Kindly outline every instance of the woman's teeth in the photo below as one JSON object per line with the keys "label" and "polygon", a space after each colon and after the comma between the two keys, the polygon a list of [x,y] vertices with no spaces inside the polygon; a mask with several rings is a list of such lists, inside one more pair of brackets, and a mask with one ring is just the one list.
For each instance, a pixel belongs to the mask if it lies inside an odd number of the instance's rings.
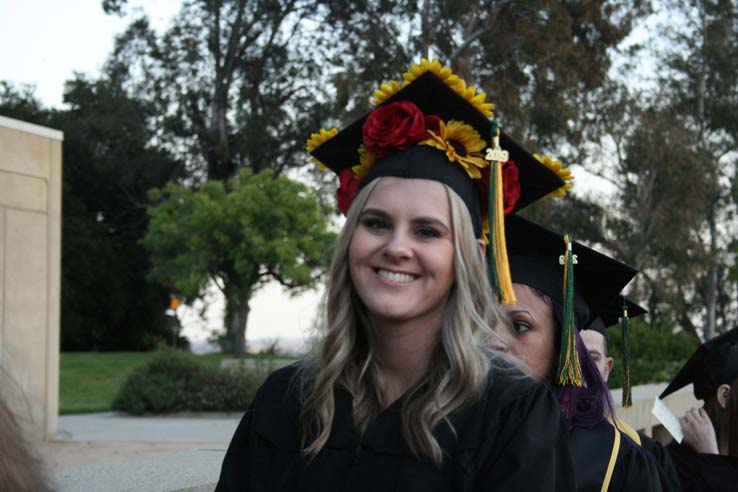
{"label": "woman's teeth", "polygon": [[408,283],[415,279],[413,275],[401,273],[393,272],[385,270],[380,269],[377,271],[378,275],[393,282],[400,283]]}

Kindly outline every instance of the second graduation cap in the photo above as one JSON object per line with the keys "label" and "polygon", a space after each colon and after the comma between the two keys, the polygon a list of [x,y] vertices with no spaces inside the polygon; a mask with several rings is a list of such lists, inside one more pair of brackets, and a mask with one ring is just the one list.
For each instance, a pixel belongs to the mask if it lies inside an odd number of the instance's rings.
{"label": "second graduation cap", "polygon": [[571,239],[567,236],[560,235],[522,217],[511,215],[506,218],[507,249],[511,272],[512,282],[527,285],[543,292],[563,306],[563,313],[558,380],[559,384],[582,385],[581,371],[576,353],[574,330],[585,327],[592,313],[601,312],[610,300],[616,297],[637,273],[636,269]]}

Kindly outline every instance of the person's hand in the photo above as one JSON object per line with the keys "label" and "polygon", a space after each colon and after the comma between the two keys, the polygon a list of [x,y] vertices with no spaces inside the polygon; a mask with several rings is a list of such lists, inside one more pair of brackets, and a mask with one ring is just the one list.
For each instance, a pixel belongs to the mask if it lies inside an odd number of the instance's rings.
{"label": "person's hand", "polygon": [[713,454],[719,454],[717,440],[715,430],[709,417],[703,408],[691,408],[680,420],[681,425],[684,435],[684,442],[693,449],[696,453]]}

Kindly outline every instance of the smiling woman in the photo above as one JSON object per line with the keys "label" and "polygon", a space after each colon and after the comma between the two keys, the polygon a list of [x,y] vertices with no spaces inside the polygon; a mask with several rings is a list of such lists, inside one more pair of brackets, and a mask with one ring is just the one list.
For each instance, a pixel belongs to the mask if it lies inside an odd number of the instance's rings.
{"label": "smiling woman", "polygon": [[[338,202],[347,219],[337,239],[324,301],[321,347],[316,356],[273,374],[260,390],[238,428],[224,460],[217,491],[258,490],[436,491],[455,490],[573,490],[572,466],[558,406],[546,387],[524,376],[489,349],[502,312],[489,283],[485,261],[484,209],[491,189],[499,201],[491,208],[520,207],[564,185],[555,175],[512,141],[506,140],[516,161],[505,162],[507,169],[516,169],[515,180],[490,179],[490,162],[482,158],[482,151],[497,142],[486,103],[445,67],[425,61],[405,76],[405,84],[386,84],[382,105],[341,132],[325,130],[314,134],[307,146],[315,158],[339,174]],[[534,193],[525,193],[530,180],[539,184]],[[523,466],[537,469],[534,477]],[[504,167],[498,161],[495,174]]]}

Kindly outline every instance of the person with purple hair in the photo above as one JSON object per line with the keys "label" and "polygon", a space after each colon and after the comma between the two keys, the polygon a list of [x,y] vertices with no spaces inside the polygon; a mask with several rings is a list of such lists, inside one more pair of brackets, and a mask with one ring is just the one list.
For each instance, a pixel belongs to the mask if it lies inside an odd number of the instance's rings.
{"label": "person with purple hair", "polygon": [[652,456],[642,450],[624,431],[613,424],[614,412],[608,389],[578,333],[579,327],[585,326],[592,313],[596,313],[636,275],[636,270],[611,258],[517,216],[508,216],[506,220],[507,249],[516,303],[507,306],[509,322],[505,330],[508,341],[506,348],[533,379],[547,382],[559,402],[570,438],[578,491],[655,491],[670,490]]}

